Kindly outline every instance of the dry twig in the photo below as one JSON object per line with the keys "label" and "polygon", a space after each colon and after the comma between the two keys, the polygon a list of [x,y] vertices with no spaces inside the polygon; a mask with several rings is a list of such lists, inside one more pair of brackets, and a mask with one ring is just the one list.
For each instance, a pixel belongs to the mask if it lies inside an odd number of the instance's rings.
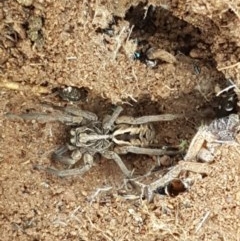
{"label": "dry twig", "polygon": [[240,62],[238,62],[236,63],[228,66],[224,66],[217,69],[220,71],[232,68],[238,67],[240,64]]}
{"label": "dry twig", "polygon": [[198,232],[206,221],[210,214],[210,211],[206,212],[206,213],[203,217],[202,219],[196,227],[195,232],[196,234]]}
{"label": "dry twig", "polygon": [[6,81],[0,80],[0,88],[3,88],[13,90],[28,92],[33,92],[33,93],[38,95],[43,94],[49,94],[50,92],[48,88],[42,86],[36,85],[31,85],[27,84],[25,85],[21,83],[5,80]]}

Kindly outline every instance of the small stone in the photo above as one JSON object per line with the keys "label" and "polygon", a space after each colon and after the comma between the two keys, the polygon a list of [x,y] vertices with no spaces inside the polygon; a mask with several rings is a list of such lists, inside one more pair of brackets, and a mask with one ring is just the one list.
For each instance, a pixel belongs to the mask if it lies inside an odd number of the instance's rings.
{"label": "small stone", "polygon": [[82,190],[81,193],[85,198],[87,195],[88,195],[86,191]]}
{"label": "small stone", "polygon": [[172,161],[170,157],[166,155],[165,155],[161,157],[160,157],[159,161],[162,166],[170,166],[172,163]]}

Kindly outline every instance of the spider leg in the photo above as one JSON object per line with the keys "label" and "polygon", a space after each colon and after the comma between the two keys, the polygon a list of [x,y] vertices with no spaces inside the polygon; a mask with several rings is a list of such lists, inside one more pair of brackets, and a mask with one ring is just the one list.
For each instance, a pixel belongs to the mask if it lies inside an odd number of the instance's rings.
{"label": "spider leg", "polygon": [[112,151],[105,151],[101,152],[102,156],[106,158],[107,159],[113,159],[120,168],[122,172],[123,172],[126,177],[130,177],[132,173],[132,172],[128,170],[126,166],[123,162],[118,154]]}
{"label": "spider leg", "polygon": [[[80,109],[72,107],[63,107],[52,105],[45,103],[41,104],[46,108],[51,110],[53,112],[51,113],[42,113],[38,112],[32,113],[27,113],[19,114],[7,113],[5,116],[10,119],[17,119],[32,120],[36,120],[42,122],[52,122],[57,121],[68,124],[68,123],[72,124],[76,123],[77,124],[81,123],[83,119],[86,119],[91,121],[95,121],[99,118],[93,113],[88,111],[84,111]],[[58,110],[59,112],[55,111]]]}
{"label": "spider leg", "polygon": [[81,117],[88,120],[93,121],[97,121],[98,119],[97,115],[89,111],[85,111],[80,109],[81,108],[78,108],[71,106],[64,107],[54,106],[55,110],[56,109],[62,110],[61,111],[66,113],[77,117]]}
{"label": "spider leg", "polygon": [[120,114],[123,110],[123,108],[119,106],[114,110],[114,111],[112,115],[108,118],[106,118],[103,122],[103,129],[106,130],[111,130],[112,127],[114,123],[119,116]]}
{"label": "spider leg", "polygon": [[41,166],[37,166],[35,167],[39,170],[43,170],[47,172],[48,173],[55,175],[59,177],[63,177],[72,176],[80,175],[80,176],[84,174],[88,171],[90,170],[90,169],[93,165],[93,156],[87,153],[85,153],[83,157],[84,161],[84,166],[81,168],[77,168],[65,170],[59,170],[52,168],[46,168]]}
{"label": "spider leg", "polygon": [[61,177],[74,176],[78,175],[80,176],[86,173],[91,167],[92,166],[84,166],[81,168],[77,168],[65,170],[59,170],[52,168],[45,168],[45,171],[50,174],[52,174],[56,176]]}
{"label": "spider leg", "polygon": [[184,115],[178,114],[164,114],[160,115],[154,115],[144,116],[136,118],[127,116],[122,116],[117,118],[115,122],[117,123],[115,124],[127,124],[136,125],[149,123],[153,122],[166,121],[171,121],[180,118],[184,117]]}
{"label": "spider leg", "polygon": [[172,150],[167,148],[159,149],[151,148],[147,148],[132,146],[121,146],[119,147],[115,147],[114,150],[116,153],[121,154],[125,154],[129,153],[140,154],[154,156],[161,156],[166,155],[171,156],[179,154],[182,154],[184,151],[180,149],[175,149],[177,150],[172,149]]}
{"label": "spider leg", "polygon": [[17,114],[9,113],[5,114],[6,117],[10,119],[22,120],[35,120],[41,122],[51,122],[58,121],[64,123],[81,123],[83,119],[83,117],[68,115],[61,113],[39,113],[35,112],[37,113],[29,113]]}
{"label": "spider leg", "polygon": [[82,155],[82,154],[79,149],[72,150],[70,155],[70,151],[68,147],[69,146],[64,146],[60,148],[53,152],[52,157],[52,158],[54,161],[58,161],[64,164],[71,165],[75,164],[77,161],[81,159]]}

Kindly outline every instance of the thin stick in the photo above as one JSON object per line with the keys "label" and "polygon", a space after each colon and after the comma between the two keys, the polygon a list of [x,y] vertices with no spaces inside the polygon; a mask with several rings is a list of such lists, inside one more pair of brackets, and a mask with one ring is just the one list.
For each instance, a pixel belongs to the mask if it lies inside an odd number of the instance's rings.
{"label": "thin stick", "polygon": [[217,93],[216,96],[220,96],[221,94],[230,90],[237,87],[236,86],[235,84],[233,85],[231,85],[225,88]]}
{"label": "thin stick", "polygon": [[121,47],[122,43],[121,38],[120,38],[123,33],[124,33],[125,29],[125,27],[123,27],[121,31],[117,37],[116,36],[117,46],[114,52],[113,56],[113,60],[115,60],[118,52],[119,52],[119,50]]}
{"label": "thin stick", "polygon": [[219,70],[219,71],[232,68],[237,67],[239,64],[240,66],[240,62],[237,62],[237,63],[227,66],[225,66],[217,69]]}
{"label": "thin stick", "polygon": [[233,86],[234,84],[236,89],[239,93],[240,91],[240,90],[237,86],[237,84],[236,86],[235,83],[230,79],[227,80],[232,84]]}
{"label": "thin stick", "polygon": [[82,224],[83,222],[75,215],[79,210],[80,208],[81,210],[81,206],[79,206],[73,210],[70,214],[70,216],[69,214],[70,219],[74,219],[75,220],[79,223]]}
{"label": "thin stick", "polygon": [[12,90],[23,91],[27,92],[30,91],[34,93],[39,95],[42,94],[49,94],[50,92],[51,91],[47,88],[42,86],[34,85],[29,85],[23,84],[16,82],[5,80],[0,80],[0,88],[4,88]]}
{"label": "thin stick", "polygon": [[89,218],[90,217],[86,215],[86,217],[88,220],[90,224],[93,228],[101,233],[102,233],[103,236],[108,240],[113,241],[113,239],[107,235],[104,231],[92,223],[91,219]]}
{"label": "thin stick", "polygon": [[88,198],[89,202],[90,200],[90,206],[94,200],[99,194],[99,193],[104,192],[106,192],[112,189],[112,187],[106,187],[102,188],[97,188],[97,190],[89,197]]}
{"label": "thin stick", "polygon": [[206,221],[210,214],[210,211],[208,211],[203,217],[202,219],[197,226],[195,230],[195,233],[197,233]]}
{"label": "thin stick", "polygon": [[127,37],[126,42],[130,40],[129,39],[131,35],[132,31],[135,26],[136,25],[132,25],[132,27],[130,29],[129,33]]}

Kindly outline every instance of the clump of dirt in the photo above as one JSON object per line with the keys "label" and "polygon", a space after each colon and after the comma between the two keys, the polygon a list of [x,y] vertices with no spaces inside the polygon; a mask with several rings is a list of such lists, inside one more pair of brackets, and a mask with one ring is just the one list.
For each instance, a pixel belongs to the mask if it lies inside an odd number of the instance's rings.
{"label": "clump of dirt", "polygon": [[[20,0],[18,1],[0,1],[0,102],[1,119],[0,142],[1,146],[0,157],[1,172],[0,229],[2,240],[49,240],[56,239],[87,240],[168,240],[173,238],[177,240],[238,240],[239,229],[240,203],[239,184],[240,168],[238,158],[239,154],[236,147],[224,145],[217,151],[210,175],[204,178],[196,175],[194,185],[190,190],[174,198],[158,195],[151,204],[134,200],[126,200],[120,193],[123,189],[123,175],[117,166],[111,161],[96,157],[96,165],[85,176],[61,179],[33,169],[33,165],[40,164],[45,166],[56,165],[49,160],[50,154],[65,141],[67,127],[57,123],[39,123],[35,121],[11,121],[5,118],[4,113],[11,112],[41,111],[41,102],[45,101],[64,106],[73,101],[75,106],[94,112],[101,117],[112,112],[116,104],[124,105],[124,114],[136,116],[165,113],[184,114],[185,118],[172,122],[163,123],[157,127],[157,137],[163,145],[177,145],[184,140],[190,140],[202,122],[237,112],[237,93],[240,77],[239,51],[240,47],[240,1],[202,1],[188,2],[180,0],[170,1],[99,1],[87,2]],[[140,173],[144,174],[155,165],[155,161],[145,156],[125,155],[123,159],[129,168],[134,168]],[[103,188],[99,195],[94,195],[98,188]],[[229,91],[219,94],[226,86]]]}

